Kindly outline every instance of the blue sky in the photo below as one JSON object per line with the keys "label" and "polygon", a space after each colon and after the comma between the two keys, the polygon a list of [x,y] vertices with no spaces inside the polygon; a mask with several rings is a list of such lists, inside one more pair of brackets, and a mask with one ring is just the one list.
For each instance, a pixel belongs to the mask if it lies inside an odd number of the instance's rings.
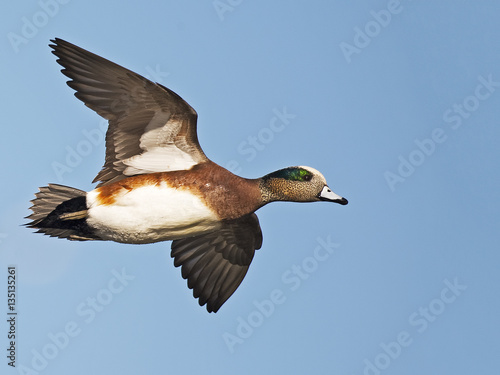
{"label": "blue sky", "polygon": [[[2,353],[8,348],[7,265],[17,267],[16,369],[3,354],[0,366],[2,374],[106,374],[110,373],[219,374],[449,374],[494,373],[500,367],[499,236],[500,47],[499,5],[492,2],[454,1],[424,2],[397,0],[360,3],[322,1],[304,2],[227,0],[199,2],[40,1],[4,3],[1,20],[3,135],[0,139],[2,158],[0,237],[1,341]],[[197,110],[200,143],[208,157],[246,177],[256,177],[289,165],[309,165],[323,172],[333,191],[349,199],[349,205],[274,203],[257,211],[265,238],[242,285],[216,315],[199,306],[170,258],[170,243],[127,245],[108,242],[76,243],[30,233],[22,224],[37,188],[51,182],[89,190],[104,161],[103,121],[74,97],[47,44],[54,37],[63,38],[174,89]]]}

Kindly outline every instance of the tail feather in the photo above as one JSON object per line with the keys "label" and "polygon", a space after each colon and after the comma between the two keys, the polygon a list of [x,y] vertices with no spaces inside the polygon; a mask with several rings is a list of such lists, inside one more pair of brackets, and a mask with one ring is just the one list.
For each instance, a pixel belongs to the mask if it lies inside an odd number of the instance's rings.
{"label": "tail feather", "polygon": [[34,212],[25,218],[33,220],[25,225],[28,227],[38,229],[37,233],[43,233],[53,237],[66,238],[70,240],[99,240],[100,238],[94,234],[86,222],[87,213],[86,200],[86,192],[81,190],[56,184],[49,184],[48,186],[39,188],[39,192],[35,194],[36,198],[31,201],[34,204],[29,208]]}

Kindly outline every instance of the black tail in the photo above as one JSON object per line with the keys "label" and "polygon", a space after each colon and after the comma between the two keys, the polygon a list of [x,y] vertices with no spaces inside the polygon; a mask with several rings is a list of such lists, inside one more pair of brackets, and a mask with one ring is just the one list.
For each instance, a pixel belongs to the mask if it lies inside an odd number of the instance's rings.
{"label": "black tail", "polygon": [[36,198],[30,202],[34,203],[30,209],[34,212],[26,218],[33,220],[25,226],[38,229],[37,233],[43,233],[53,237],[66,238],[70,240],[99,240],[100,238],[93,234],[86,222],[87,215],[86,196],[86,192],[78,189],[55,184],[49,184],[48,186],[39,188],[39,192],[35,194]]}

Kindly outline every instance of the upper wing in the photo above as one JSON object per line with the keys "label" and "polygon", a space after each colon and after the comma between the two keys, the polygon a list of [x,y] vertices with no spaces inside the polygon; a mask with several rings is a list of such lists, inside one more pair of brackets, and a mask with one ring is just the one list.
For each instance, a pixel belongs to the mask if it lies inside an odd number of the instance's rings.
{"label": "upper wing", "polygon": [[56,38],[50,46],[58,58],[57,62],[64,67],[61,72],[71,79],[67,84],[76,90],[75,96],[81,100],[90,108],[109,121],[109,126],[106,135],[106,159],[103,168],[93,181],[101,181],[100,185],[111,183],[132,175],[157,172],[188,169],[194,165],[208,160],[198,142],[196,130],[197,113],[193,108],[174,92],[114,63],[63,40]]}
{"label": "upper wing", "polygon": [[256,249],[260,249],[262,242],[262,235],[257,216],[253,213],[238,219],[225,222],[220,230],[190,238],[181,239],[173,241],[171,255],[174,259],[175,267],[181,266],[182,276],[188,280],[188,287],[192,289],[194,297],[199,299],[200,306],[206,305],[208,312],[216,312],[233,293],[241,283],[253,258]]}

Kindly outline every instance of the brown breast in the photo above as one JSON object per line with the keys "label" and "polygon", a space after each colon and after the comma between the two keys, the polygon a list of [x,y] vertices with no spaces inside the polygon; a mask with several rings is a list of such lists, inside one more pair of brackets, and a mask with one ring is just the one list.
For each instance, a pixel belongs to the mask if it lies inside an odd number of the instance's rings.
{"label": "brown breast", "polygon": [[132,176],[108,185],[101,186],[95,190],[99,191],[98,199],[99,204],[109,205],[114,203],[117,196],[139,187],[147,185],[159,185],[163,183],[172,188],[186,190],[199,197],[222,219],[235,219],[250,213],[262,206],[262,200],[258,179],[246,179],[235,175],[211,161],[208,161],[194,166],[189,170],[162,172]]}

